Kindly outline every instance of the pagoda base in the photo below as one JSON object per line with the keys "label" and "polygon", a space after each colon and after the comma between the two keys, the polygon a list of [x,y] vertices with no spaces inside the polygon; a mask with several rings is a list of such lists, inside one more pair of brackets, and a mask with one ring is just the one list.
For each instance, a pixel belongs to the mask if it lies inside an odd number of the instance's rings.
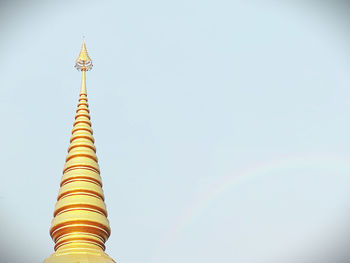
{"label": "pagoda base", "polygon": [[54,252],[50,257],[46,259],[43,263],[116,263],[113,259],[109,257],[106,253],[102,252],[95,253],[87,252],[76,252],[72,253],[71,251],[68,255],[68,253],[60,253]]}

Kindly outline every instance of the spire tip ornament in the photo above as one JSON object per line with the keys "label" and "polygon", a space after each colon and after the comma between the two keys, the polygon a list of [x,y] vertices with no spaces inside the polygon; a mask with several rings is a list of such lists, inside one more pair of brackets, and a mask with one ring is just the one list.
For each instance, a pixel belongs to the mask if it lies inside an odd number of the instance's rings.
{"label": "spire tip ornament", "polygon": [[83,36],[82,48],[78,57],[76,60],[75,68],[78,70],[83,71],[87,71],[91,70],[93,66],[92,61],[88,54],[85,43],[84,38],[85,40],[85,36]]}

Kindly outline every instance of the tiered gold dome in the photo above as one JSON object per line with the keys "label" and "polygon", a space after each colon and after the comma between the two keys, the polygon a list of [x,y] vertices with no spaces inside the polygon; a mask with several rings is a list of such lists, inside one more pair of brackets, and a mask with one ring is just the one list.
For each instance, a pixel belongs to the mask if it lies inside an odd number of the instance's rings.
{"label": "tiered gold dome", "polygon": [[54,212],[54,216],[50,230],[50,234],[55,243],[55,252],[43,262],[46,263],[116,263],[105,252],[105,243],[110,235],[110,228],[105,205],[99,166],[94,143],[93,131],[91,127],[90,114],[87,96],[85,75],[87,70],[92,69],[92,62],[87,52],[84,41],[77,61],[75,67],[82,72],[82,78],[80,95],[73,128],[67,155],[60,187]]}

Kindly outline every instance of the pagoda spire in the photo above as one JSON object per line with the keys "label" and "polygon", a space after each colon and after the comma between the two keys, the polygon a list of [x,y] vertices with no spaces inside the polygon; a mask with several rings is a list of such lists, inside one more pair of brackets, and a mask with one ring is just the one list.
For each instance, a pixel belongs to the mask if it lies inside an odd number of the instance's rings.
{"label": "pagoda spire", "polygon": [[92,66],[92,61],[87,52],[85,43],[83,40],[81,51],[76,61],[75,67],[82,72],[82,77],[80,93],[71,137],[60,186],[50,231],[50,235],[55,243],[55,252],[43,262],[46,263],[115,263],[115,261],[104,252],[105,248],[105,243],[110,235],[110,228],[105,205],[99,166],[94,143],[93,131],[91,127],[90,114],[88,103],[86,85],[86,71],[91,70]]}

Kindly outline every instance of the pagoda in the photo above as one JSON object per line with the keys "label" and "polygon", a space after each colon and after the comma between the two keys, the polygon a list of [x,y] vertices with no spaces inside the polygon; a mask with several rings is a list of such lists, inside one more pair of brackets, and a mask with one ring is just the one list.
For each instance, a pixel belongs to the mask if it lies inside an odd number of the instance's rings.
{"label": "pagoda", "polygon": [[75,67],[82,73],[80,93],[68,152],[63,170],[63,175],[61,181],[50,230],[50,234],[55,244],[54,248],[55,252],[48,258],[43,263],[115,263],[115,261],[104,252],[105,248],[105,243],[110,235],[111,231],[107,217],[107,210],[105,205],[99,166],[94,143],[93,131],[91,127],[90,114],[88,103],[86,85],[86,72],[92,69],[93,64],[87,52],[85,43],[83,40],[81,51],[76,61]]}

